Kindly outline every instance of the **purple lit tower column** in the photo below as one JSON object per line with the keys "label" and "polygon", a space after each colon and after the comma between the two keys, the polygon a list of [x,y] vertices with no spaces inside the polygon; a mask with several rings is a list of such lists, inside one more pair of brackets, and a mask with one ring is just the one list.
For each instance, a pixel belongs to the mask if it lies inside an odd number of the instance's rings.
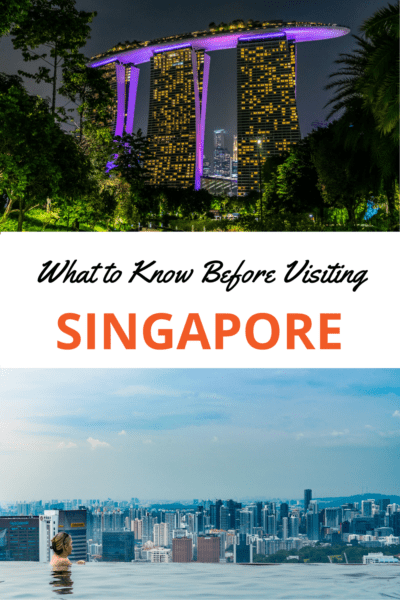
{"label": "purple lit tower column", "polygon": [[196,131],[196,148],[195,171],[195,190],[199,190],[201,187],[201,178],[203,170],[204,140],[205,124],[208,86],[208,82],[210,63],[210,57],[208,54],[204,53],[204,63],[202,83],[202,92],[200,100],[199,83],[199,75],[197,65],[197,57],[195,48],[192,48],[192,59],[195,101]]}
{"label": "purple lit tower column", "polygon": [[115,136],[122,136],[124,127],[125,113],[125,66],[117,62],[116,65],[116,72],[117,94],[117,114],[115,132]]}
{"label": "purple lit tower column", "polygon": [[126,128],[126,133],[132,134],[133,130],[134,119],[136,99],[139,79],[140,69],[134,66],[131,66],[130,73],[130,78],[128,100],[127,113]]}
{"label": "purple lit tower column", "polygon": [[[116,67],[117,97],[117,112],[115,132],[115,136],[122,136],[124,131],[125,119],[125,93],[126,89],[125,84],[125,66],[117,62]],[[134,66],[131,66],[128,98],[127,115],[125,131],[129,134],[132,134],[133,130],[135,107],[140,69]],[[113,160],[107,163],[106,169],[108,171],[115,167]],[[117,154],[113,157],[116,158]]]}

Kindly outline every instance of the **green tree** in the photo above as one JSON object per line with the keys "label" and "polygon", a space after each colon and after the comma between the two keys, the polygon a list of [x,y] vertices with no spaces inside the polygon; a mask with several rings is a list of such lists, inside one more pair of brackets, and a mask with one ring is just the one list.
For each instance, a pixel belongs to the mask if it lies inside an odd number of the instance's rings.
{"label": "green tree", "polygon": [[294,147],[283,163],[277,167],[276,182],[276,196],[278,199],[278,208],[284,212],[288,211],[294,214],[317,211],[321,223],[323,223],[324,215],[324,199],[318,186],[318,175],[312,159],[312,152],[309,138],[305,138],[302,142]]}
{"label": "green tree", "polygon": [[[24,19],[19,23],[14,25],[11,30],[14,48],[21,50],[25,61],[33,61],[42,60],[49,66],[40,66],[37,73],[33,74],[19,70],[19,74],[34,79],[37,83],[44,82],[52,86],[51,110],[54,117],[56,113],[56,102],[57,86],[59,79],[59,69],[63,70],[63,61],[68,58],[68,69],[71,65],[72,55],[78,55],[78,51],[86,42],[89,36],[90,28],[89,24],[98,13],[92,12],[78,11],[75,7],[75,0],[32,0]],[[57,111],[63,115],[65,111],[61,110]],[[40,53],[34,51],[40,48]]]}
{"label": "green tree", "polygon": [[398,51],[399,41],[399,3],[380,9],[362,24],[361,30],[371,42],[372,46],[365,70],[365,75],[360,84],[360,89],[365,101],[369,106],[374,116],[378,130],[384,134],[393,134],[397,142],[399,138],[399,55]]}
{"label": "green tree", "polygon": [[[79,120],[78,129],[80,142],[82,142],[84,126],[84,117],[88,118],[89,123],[95,123],[97,126],[105,124],[110,115],[110,104],[114,96],[114,93],[109,83],[103,75],[101,70],[88,67],[87,64],[89,59],[82,54],[70,54],[65,57],[63,65],[63,82],[58,91],[76,105],[79,116]],[[75,109],[67,109],[72,112]]]}
{"label": "green tree", "polygon": [[125,133],[121,136],[116,136],[113,141],[112,147],[112,151],[114,155],[113,166],[113,173],[117,173],[124,178],[125,181],[131,185],[145,182],[148,178],[149,174],[145,164],[148,157],[148,141],[146,137],[142,135],[140,128],[137,133],[129,134]]}
{"label": "green tree", "polygon": [[31,0],[4,0],[0,5],[0,37],[8,34],[12,26],[17,24],[25,18],[31,3]]}
{"label": "green tree", "polygon": [[27,94],[19,77],[0,76],[0,121],[2,125],[0,129],[0,194],[6,194],[9,202],[1,220],[6,220],[12,212],[18,212],[18,231],[22,231],[24,218],[27,212],[40,205],[46,204],[47,198],[53,198],[61,194],[75,194],[82,193],[90,187],[89,177],[90,165],[72,137],[63,132],[55,122],[46,102],[40,98]]}
{"label": "green tree", "polygon": [[352,228],[357,230],[357,209],[370,194],[369,167],[368,154],[360,149],[356,153],[343,146],[341,136],[337,136],[337,130],[341,128],[341,123],[335,122],[327,128],[321,128],[314,132],[310,139],[311,146],[313,150],[313,160],[318,176],[318,188],[324,202],[327,206],[338,208],[346,208]]}
{"label": "green tree", "polygon": [[330,76],[336,79],[326,87],[335,90],[335,94],[326,106],[332,106],[328,118],[339,112],[343,112],[337,132],[341,133],[341,142],[346,152],[351,151],[353,156],[363,154],[369,166],[369,187],[377,190],[382,182],[387,197],[389,212],[393,226],[398,222],[398,210],[396,206],[398,199],[397,189],[398,185],[399,94],[398,87],[398,43],[399,35],[398,14],[399,8],[389,4],[387,8],[377,12],[363,24],[362,30],[364,34],[363,38],[355,36],[356,42],[355,50],[350,54],[341,54],[336,63],[342,66],[340,70]]}

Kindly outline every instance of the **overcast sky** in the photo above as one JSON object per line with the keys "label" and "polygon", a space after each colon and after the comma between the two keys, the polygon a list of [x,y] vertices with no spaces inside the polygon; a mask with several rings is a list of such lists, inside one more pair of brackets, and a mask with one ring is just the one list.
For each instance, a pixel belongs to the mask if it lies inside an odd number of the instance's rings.
{"label": "overcast sky", "polygon": [[[228,22],[237,18],[259,20],[282,19],[286,21],[299,20],[337,24],[349,27],[352,34],[357,34],[361,23],[378,9],[388,4],[378,0],[331,0],[327,1],[315,0],[254,0],[250,3],[243,0],[224,1],[206,0],[199,2],[150,0],[141,3],[130,0],[77,0],[76,4],[79,10],[97,11],[98,15],[92,23],[92,36],[84,50],[87,55],[92,56],[126,40],[149,40],[175,34],[207,29],[210,22]],[[297,83],[297,102],[302,136],[311,131],[311,122],[324,120],[328,112],[323,108],[332,93],[322,90],[328,82],[328,75],[338,68],[333,64],[340,52],[351,52],[354,46],[351,34],[337,39],[298,44]],[[225,128],[232,136],[236,131],[236,50],[212,52],[206,127],[206,152],[210,157],[212,150],[212,133],[214,129]],[[147,130],[149,80],[150,69],[148,64],[141,66],[135,126]],[[0,71],[15,72],[21,68],[29,71],[33,63],[24,64],[20,54],[13,50],[9,38],[3,38],[0,42]],[[44,96],[50,95],[50,91],[43,88],[40,93]],[[28,87],[33,90],[32,83],[28,80]]]}
{"label": "overcast sky", "polygon": [[0,462],[1,500],[16,500],[82,498],[148,499],[237,498],[248,496],[264,498],[301,498],[304,488],[312,488],[315,497],[365,493],[399,494],[400,452],[400,370],[57,370],[1,370],[0,439]]}

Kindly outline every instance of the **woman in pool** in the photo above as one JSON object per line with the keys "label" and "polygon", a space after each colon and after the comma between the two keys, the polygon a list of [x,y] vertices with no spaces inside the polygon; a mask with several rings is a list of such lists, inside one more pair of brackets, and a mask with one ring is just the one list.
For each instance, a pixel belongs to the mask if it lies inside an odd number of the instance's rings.
{"label": "woman in pool", "polygon": [[[51,548],[54,552],[50,563],[54,570],[62,570],[68,568],[72,564],[68,557],[72,552],[72,539],[70,535],[65,532],[61,532],[54,537],[51,542]],[[85,564],[85,561],[79,560],[76,564]]]}

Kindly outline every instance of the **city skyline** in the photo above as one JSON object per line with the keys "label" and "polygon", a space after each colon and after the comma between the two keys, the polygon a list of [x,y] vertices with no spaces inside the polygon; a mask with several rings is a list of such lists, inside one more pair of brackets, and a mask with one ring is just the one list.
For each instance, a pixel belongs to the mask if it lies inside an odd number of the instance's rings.
{"label": "city skyline", "polygon": [[1,418],[3,429],[0,448],[3,456],[0,473],[3,483],[0,501],[20,498],[97,497],[118,497],[160,498],[239,497],[297,497],[304,485],[318,491],[319,498],[358,494],[362,491],[382,489],[389,494],[399,494],[399,482],[392,479],[399,462],[400,416],[400,372],[396,370],[142,370],[122,370],[3,370],[1,379],[2,393]]}

